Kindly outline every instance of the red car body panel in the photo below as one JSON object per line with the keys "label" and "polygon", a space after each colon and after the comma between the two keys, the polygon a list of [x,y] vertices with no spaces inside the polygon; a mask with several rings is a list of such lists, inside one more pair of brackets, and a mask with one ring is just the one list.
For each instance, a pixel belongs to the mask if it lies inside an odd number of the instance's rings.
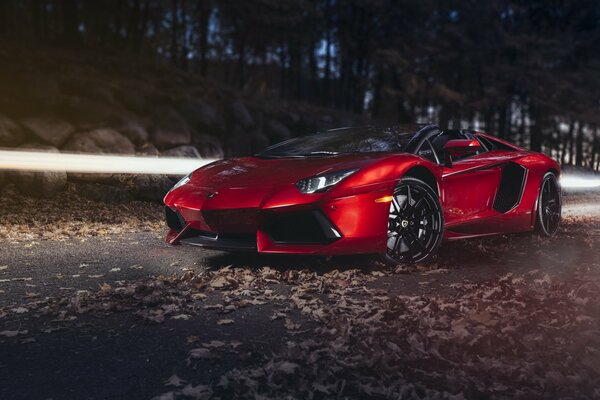
{"label": "red car body panel", "polygon": [[[560,173],[559,164],[541,153],[535,153],[492,137],[477,133],[504,145],[506,149],[487,152],[454,162],[452,166],[442,166],[416,155],[405,153],[367,153],[315,158],[290,158],[268,159],[249,157],[215,162],[194,172],[187,184],[169,192],[165,198],[166,206],[181,216],[183,225],[180,231],[171,230],[166,238],[169,243],[176,244],[190,232],[205,232],[217,235],[244,235],[255,239],[255,251],[267,253],[310,254],[331,255],[365,253],[382,253],[386,252],[387,230],[390,201],[385,198],[392,195],[395,187],[401,178],[417,168],[433,177],[444,213],[444,238],[449,240],[531,230],[535,227],[536,205],[541,181],[545,173],[551,170]],[[317,211],[323,215],[339,237],[327,243],[284,243],[274,240],[269,232],[268,220],[300,212]],[[503,167],[510,163],[525,168],[526,173],[519,202],[507,212],[499,212],[492,207],[501,183]],[[303,194],[295,185],[299,180],[329,172],[350,169],[359,170],[323,193]],[[215,243],[215,248],[229,248]]]}

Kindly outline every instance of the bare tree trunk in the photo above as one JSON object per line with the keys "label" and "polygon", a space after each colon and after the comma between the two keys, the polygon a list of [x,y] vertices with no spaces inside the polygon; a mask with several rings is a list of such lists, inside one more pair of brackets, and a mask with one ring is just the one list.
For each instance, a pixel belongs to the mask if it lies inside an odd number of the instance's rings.
{"label": "bare tree trunk", "polygon": [[178,4],[177,0],[172,0],[171,5],[171,39],[170,37],[171,42],[170,55],[172,65],[177,65],[178,55]]}
{"label": "bare tree trunk", "polygon": [[121,41],[122,37],[121,35],[123,20],[122,16],[123,12],[122,10],[123,8],[123,0],[117,0],[116,5],[116,9],[114,14],[115,18],[115,29],[113,33],[113,42],[117,45],[119,45]]}
{"label": "bare tree trunk", "polygon": [[78,12],[78,0],[63,0],[62,5],[63,27],[63,43],[70,45],[75,45],[79,43],[79,34],[78,27],[79,29]]}
{"label": "bare tree trunk", "polygon": [[310,44],[309,49],[309,62],[310,86],[310,91],[307,98],[311,101],[316,101],[318,94],[318,83],[317,62],[315,52],[316,52],[315,45],[314,39]]}
{"label": "bare tree trunk", "polygon": [[208,34],[209,22],[212,9],[206,0],[201,0],[198,2],[199,18],[199,30],[200,64],[200,70],[201,76],[205,77],[207,74],[207,62],[208,40]]}
{"label": "bare tree trunk", "polygon": [[181,22],[180,41],[181,45],[181,49],[180,53],[181,59],[180,65],[182,69],[187,70],[188,66],[188,51],[189,53],[188,42],[187,13],[186,14],[187,6],[187,0],[181,0],[180,3]]}
{"label": "bare tree trunk", "polygon": [[146,35],[149,17],[149,10],[150,0],[146,0],[143,7],[141,23],[137,30],[136,29],[133,45],[133,49],[136,54],[140,54],[143,47],[144,39]]}
{"label": "bare tree trunk", "polygon": [[286,93],[286,65],[287,61],[286,48],[286,44],[283,39],[280,49],[280,97],[285,99]]}
{"label": "bare tree trunk", "polygon": [[567,162],[567,156],[569,152],[569,141],[573,134],[575,124],[572,120],[569,125],[569,129],[566,135],[564,135],[562,142],[561,152],[560,159],[561,164],[566,164]]}
{"label": "bare tree trunk", "polygon": [[[497,134],[499,138],[504,139],[508,137],[508,135],[506,131],[507,129],[507,106],[508,105],[504,104],[500,107],[500,110],[498,116],[498,130]],[[493,132],[488,132],[491,133]]]}
{"label": "bare tree trunk", "polygon": [[326,49],[325,54],[325,60],[324,83],[324,92],[323,99],[325,105],[328,105],[330,101],[330,85],[331,63],[331,22],[330,14],[331,12],[331,7],[330,0],[326,0],[325,15],[325,19],[326,23],[325,30]]}
{"label": "bare tree trunk", "polygon": [[580,122],[578,128],[576,139],[576,156],[575,165],[578,166],[583,166],[583,132],[584,124]]}
{"label": "bare tree trunk", "polygon": [[542,120],[541,111],[538,105],[530,104],[530,117],[532,117],[533,121],[532,125],[530,125],[530,149],[537,152],[541,151],[542,141]]}
{"label": "bare tree trunk", "polygon": [[129,22],[127,30],[127,39],[131,44],[132,49],[135,49],[137,40],[138,41],[140,18],[141,9],[140,6],[140,0],[134,0],[133,7],[130,15]]}

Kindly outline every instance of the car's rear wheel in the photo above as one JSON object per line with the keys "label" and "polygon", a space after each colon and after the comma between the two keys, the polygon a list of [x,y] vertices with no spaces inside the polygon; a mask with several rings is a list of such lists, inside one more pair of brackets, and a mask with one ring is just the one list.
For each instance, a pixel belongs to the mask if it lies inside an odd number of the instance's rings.
{"label": "car's rear wheel", "polygon": [[434,190],[424,182],[415,178],[407,177],[402,179],[394,191],[393,200],[390,205],[387,238],[387,251],[386,256],[389,262],[397,263],[415,263],[428,261],[436,252],[442,240],[443,232],[443,213],[438,196]]}
{"label": "car's rear wheel", "polygon": [[561,218],[561,192],[558,180],[555,174],[548,172],[542,180],[540,187],[540,191],[538,199],[537,211],[536,229],[539,234],[543,236],[554,236],[558,230]]}

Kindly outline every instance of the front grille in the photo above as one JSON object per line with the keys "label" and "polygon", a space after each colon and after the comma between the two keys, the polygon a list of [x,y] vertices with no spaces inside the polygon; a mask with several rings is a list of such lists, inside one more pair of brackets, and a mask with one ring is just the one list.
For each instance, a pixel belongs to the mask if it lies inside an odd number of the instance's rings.
{"label": "front grille", "polygon": [[258,213],[256,208],[240,208],[238,209],[226,209],[204,210],[202,212],[202,216],[211,231],[221,233],[231,233],[254,234],[256,233],[257,225],[257,217]]}
{"label": "front grille", "polygon": [[165,214],[168,227],[178,232],[181,231],[186,224],[185,220],[178,211],[174,211],[169,207],[165,205]]}
{"label": "front grille", "polygon": [[257,247],[256,240],[256,235],[240,234],[217,234],[210,232],[199,231],[191,229],[180,242],[184,244],[208,248],[230,251],[256,251]]}
{"label": "front grille", "polygon": [[263,225],[263,229],[275,243],[305,244],[327,244],[341,237],[340,234],[331,223],[320,211],[314,210],[302,211],[283,213],[272,213],[264,215]]}

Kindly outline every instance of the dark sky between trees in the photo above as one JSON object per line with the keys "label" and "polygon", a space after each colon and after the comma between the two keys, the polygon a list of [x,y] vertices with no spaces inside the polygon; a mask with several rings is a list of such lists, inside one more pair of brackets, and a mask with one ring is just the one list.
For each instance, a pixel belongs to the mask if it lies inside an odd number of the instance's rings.
{"label": "dark sky between trees", "polygon": [[444,126],[479,128],[537,150],[543,150],[567,164],[600,169],[600,2],[591,0],[565,1],[334,0],[89,0],[1,0],[0,5],[0,36],[4,39],[81,48],[122,52],[164,62],[235,87],[246,94],[278,97],[366,115],[375,120],[394,122],[434,121]]}

